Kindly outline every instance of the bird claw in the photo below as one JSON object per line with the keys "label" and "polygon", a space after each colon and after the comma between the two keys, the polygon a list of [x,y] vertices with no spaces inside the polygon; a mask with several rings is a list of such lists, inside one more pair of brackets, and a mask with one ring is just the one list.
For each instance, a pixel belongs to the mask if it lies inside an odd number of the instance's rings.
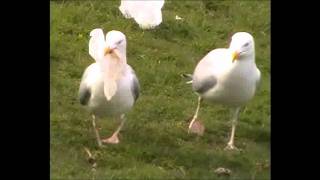
{"label": "bird claw", "polygon": [[229,144],[223,149],[226,150],[231,150],[240,151],[240,149],[239,149],[235,146],[233,145],[235,144]]}
{"label": "bird claw", "polygon": [[114,135],[110,137],[102,140],[103,143],[112,144],[118,144],[120,141],[117,135]]}

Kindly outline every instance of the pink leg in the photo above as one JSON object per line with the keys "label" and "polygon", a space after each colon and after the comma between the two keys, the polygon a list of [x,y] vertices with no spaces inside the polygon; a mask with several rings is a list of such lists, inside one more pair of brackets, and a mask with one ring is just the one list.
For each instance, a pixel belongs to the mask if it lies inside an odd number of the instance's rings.
{"label": "pink leg", "polygon": [[118,137],[118,135],[122,128],[124,124],[126,119],[125,119],[124,115],[125,116],[123,113],[120,117],[121,123],[117,129],[112,135],[111,137],[103,139],[102,141],[103,143],[114,144],[118,144],[120,141]]}

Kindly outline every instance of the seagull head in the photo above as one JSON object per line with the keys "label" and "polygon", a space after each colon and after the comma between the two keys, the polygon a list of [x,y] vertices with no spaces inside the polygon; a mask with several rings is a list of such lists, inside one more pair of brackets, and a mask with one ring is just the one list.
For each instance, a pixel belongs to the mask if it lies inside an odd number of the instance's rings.
{"label": "seagull head", "polygon": [[232,54],[232,62],[235,62],[236,60],[253,59],[255,58],[245,58],[254,56],[254,41],[253,36],[246,32],[236,32],[232,37],[231,42],[229,48],[231,50]]}
{"label": "seagull head", "polygon": [[120,31],[112,30],[113,31],[109,31],[106,35],[106,46],[104,50],[104,55],[106,55],[110,54],[114,56],[114,55],[119,58],[120,58],[126,55],[126,39],[125,35],[121,32]]}

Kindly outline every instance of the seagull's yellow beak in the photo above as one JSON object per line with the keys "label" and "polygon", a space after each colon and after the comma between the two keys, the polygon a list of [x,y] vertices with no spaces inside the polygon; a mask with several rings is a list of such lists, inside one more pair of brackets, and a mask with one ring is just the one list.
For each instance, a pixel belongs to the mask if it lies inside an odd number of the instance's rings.
{"label": "seagull's yellow beak", "polygon": [[104,56],[108,55],[109,54],[113,57],[117,59],[121,58],[120,57],[117,51],[115,49],[117,48],[112,48],[108,47],[104,49]]}
{"label": "seagull's yellow beak", "polygon": [[114,49],[112,49],[108,47],[106,49],[105,47],[104,54],[104,55],[111,54],[113,50]]}
{"label": "seagull's yellow beak", "polygon": [[238,60],[239,56],[240,53],[238,51],[234,51],[232,54],[232,62],[235,62],[233,61]]}

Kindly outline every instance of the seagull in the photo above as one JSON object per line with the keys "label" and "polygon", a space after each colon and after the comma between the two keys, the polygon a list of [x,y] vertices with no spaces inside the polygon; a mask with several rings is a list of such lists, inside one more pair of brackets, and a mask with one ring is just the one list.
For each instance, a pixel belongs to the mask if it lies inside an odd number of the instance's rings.
{"label": "seagull", "polygon": [[132,18],[138,23],[140,28],[145,29],[152,29],[161,24],[162,20],[162,14],[161,10],[164,4],[164,0],[121,0],[120,4],[119,9],[125,18],[129,19]]}
{"label": "seagull", "polygon": [[[99,146],[102,146],[102,143],[117,144],[120,142],[118,136],[118,134],[123,126],[125,121],[125,115],[133,106],[139,96],[140,85],[134,70],[127,64],[126,53],[126,37],[122,32],[113,30],[108,32],[105,37],[102,29],[98,28],[90,31],[89,53],[96,62],[88,66],[84,72],[80,85],[79,92],[79,97],[80,103],[88,109],[92,115],[92,124],[95,131],[97,141]],[[101,140],[100,137],[99,132],[96,126],[96,118],[104,118],[106,117],[110,117],[119,119],[121,123],[111,137]]]}
{"label": "seagull", "polygon": [[198,63],[191,78],[192,89],[199,95],[198,100],[198,104],[194,115],[189,125],[189,132],[193,130],[194,122],[196,121],[200,107],[201,102],[204,100],[210,103],[213,103],[225,105],[231,108],[232,118],[232,126],[230,139],[225,149],[232,150],[237,149],[234,144],[234,140],[235,130],[238,119],[240,108],[246,104],[250,100],[254,97],[257,87],[259,84],[261,74],[255,63],[255,56],[254,39],[248,32],[237,32],[232,37],[229,48],[219,48],[211,51]]}

